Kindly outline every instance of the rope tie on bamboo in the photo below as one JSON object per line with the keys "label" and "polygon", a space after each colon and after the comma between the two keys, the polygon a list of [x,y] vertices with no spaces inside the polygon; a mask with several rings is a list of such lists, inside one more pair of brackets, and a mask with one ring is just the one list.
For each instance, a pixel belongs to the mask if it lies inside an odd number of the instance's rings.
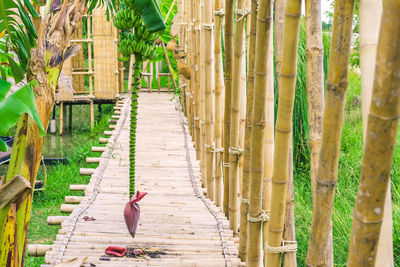
{"label": "rope tie on bamboo", "polygon": [[225,13],[224,9],[218,9],[220,10],[215,10],[214,13],[215,16],[221,16],[221,17],[225,15]]}
{"label": "rope tie on bamboo", "polygon": [[230,164],[229,163],[225,163],[224,161],[223,166],[224,167],[225,167],[229,168],[230,166]]}
{"label": "rope tie on bamboo", "polygon": [[216,153],[221,153],[221,155],[224,151],[224,148],[223,147],[217,148],[214,147],[213,152]]}
{"label": "rope tie on bamboo", "polygon": [[203,29],[209,30],[213,30],[214,24],[203,24]]}
{"label": "rope tie on bamboo", "polygon": [[214,143],[210,144],[212,145],[204,144],[204,146],[207,150],[210,149],[211,149],[211,151],[212,153],[215,148],[215,144]]}
{"label": "rope tie on bamboo", "polygon": [[239,148],[229,147],[229,151],[228,149],[229,154],[233,155],[237,155],[238,157],[244,153],[244,150],[242,148],[238,147]]}
{"label": "rope tie on bamboo", "polygon": [[199,117],[195,117],[194,120],[196,121],[200,121],[200,118]]}
{"label": "rope tie on bamboo", "polygon": [[297,242],[295,241],[288,241],[282,240],[282,246],[276,247],[272,247],[267,244],[269,243],[266,243],[266,250],[268,253],[279,254],[294,252],[297,252]]}
{"label": "rope tie on bamboo", "polygon": [[247,217],[248,221],[253,223],[260,222],[268,222],[270,218],[269,217],[266,213],[266,211],[262,210],[257,217],[251,217],[248,212]]}
{"label": "rope tie on bamboo", "polygon": [[250,200],[248,199],[240,198],[240,202],[244,204],[249,204],[250,202]]}
{"label": "rope tie on bamboo", "polygon": [[241,20],[249,14],[251,13],[251,10],[248,8],[246,7],[242,9],[236,9],[235,12],[236,15],[241,15],[241,17],[236,20],[239,21]]}
{"label": "rope tie on bamboo", "polygon": [[204,125],[205,123],[205,121],[200,119],[200,125]]}

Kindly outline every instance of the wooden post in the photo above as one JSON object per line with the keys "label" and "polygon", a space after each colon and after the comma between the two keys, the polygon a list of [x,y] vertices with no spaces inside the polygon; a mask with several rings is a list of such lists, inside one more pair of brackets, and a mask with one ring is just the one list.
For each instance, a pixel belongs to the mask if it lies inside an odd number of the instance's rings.
{"label": "wooden post", "polygon": [[63,102],[60,102],[59,109],[60,110],[59,113],[60,118],[59,121],[59,134],[62,135],[64,134],[64,116],[63,118],[64,112],[64,106]]}
{"label": "wooden post", "polygon": [[72,129],[72,104],[70,104],[69,107],[69,127],[68,127],[71,131]]}

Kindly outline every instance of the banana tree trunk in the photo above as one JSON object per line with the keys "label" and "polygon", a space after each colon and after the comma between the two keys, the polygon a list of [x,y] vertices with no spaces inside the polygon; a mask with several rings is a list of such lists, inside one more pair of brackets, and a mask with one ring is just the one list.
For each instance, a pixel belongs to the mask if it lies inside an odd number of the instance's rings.
{"label": "banana tree trunk", "polygon": [[[368,117],[363,116],[364,123],[368,125],[364,130],[364,137],[365,141],[363,165],[356,204],[353,216],[353,223],[348,261],[348,266],[393,266],[393,256],[391,222],[390,175],[398,122],[399,90],[400,80],[397,74],[400,70],[400,50],[398,44],[400,40],[400,34],[399,30],[400,20],[398,16],[400,9],[399,3],[395,1],[384,1],[383,10],[378,46],[376,46],[378,33],[381,2],[375,1],[360,1],[360,51],[362,72],[363,106],[363,114],[370,112]],[[371,76],[375,71],[375,77],[373,82]],[[366,99],[372,100],[368,104]],[[389,227],[384,227],[385,223]]]}
{"label": "banana tree trunk", "polygon": [[254,103],[252,137],[250,193],[250,200],[248,218],[248,238],[247,267],[262,266],[261,241],[262,220],[264,222],[267,216],[263,216],[262,205],[264,154],[264,143],[265,127],[266,123],[265,118],[265,99],[267,90],[268,62],[269,42],[271,26],[271,0],[260,0],[258,9],[257,20],[256,45],[254,77]]}
{"label": "banana tree trunk", "polygon": [[246,262],[247,258],[248,223],[247,216],[249,208],[249,201],[250,193],[249,189],[251,172],[252,135],[253,113],[254,108],[253,104],[254,100],[254,77],[256,32],[257,14],[257,0],[251,0],[250,31],[250,37],[248,40],[248,64],[247,85],[246,106],[245,139],[243,160],[244,158],[243,167],[243,172],[241,192],[240,211],[239,255],[240,259],[244,262]]}
{"label": "banana tree trunk", "polygon": [[234,18],[234,0],[225,0],[225,26],[224,39],[225,43],[224,47],[225,59],[225,97],[224,120],[224,137],[223,141],[224,145],[223,164],[224,195],[223,204],[223,211],[226,216],[229,217],[229,198],[230,194],[229,191],[230,187],[229,168],[229,153],[230,137],[231,103],[232,88],[233,56],[234,42],[233,38]]}
{"label": "banana tree trunk", "polygon": [[[35,80],[39,83],[34,89],[36,96],[36,104],[41,122],[45,129],[47,128],[54,104],[54,96],[60,72],[62,68],[63,62],[73,50],[73,47],[67,47],[67,42],[75,28],[75,26],[82,16],[84,7],[84,2],[77,0],[72,3],[65,2],[58,13],[55,14],[51,13],[45,17],[41,25],[37,48],[32,50],[29,66],[29,71],[27,76],[28,80]],[[0,266],[23,266],[25,253],[26,242],[30,216],[33,193],[32,191],[28,198],[22,202],[7,205],[0,210]],[[31,185],[35,184],[38,169],[40,162],[44,137],[40,137],[38,128],[35,122],[26,115],[23,115],[18,124],[16,133],[15,144],[12,152],[6,180],[7,181],[19,174],[27,179]],[[66,16],[70,18],[65,20]]]}
{"label": "banana tree trunk", "polygon": [[322,142],[318,166],[318,173],[316,181],[316,187],[311,230],[308,251],[306,261],[307,266],[328,266],[327,258],[327,254],[329,250],[329,235],[331,226],[333,207],[334,195],[337,179],[340,144],[342,130],[345,101],[348,79],[348,67],[351,42],[354,1],[336,0],[335,3],[331,47],[329,62],[329,69],[327,81],[326,98],[324,115],[322,133]]}
{"label": "banana tree trunk", "polygon": [[278,109],[275,131],[274,154],[274,162],[272,180],[272,192],[271,199],[273,200],[271,205],[270,220],[268,228],[268,237],[266,246],[267,254],[267,266],[276,267],[281,265],[281,254],[274,252],[274,248],[282,247],[282,235],[284,223],[287,190],[289,165],[289,147],[292,128],[292,119],[294,102],[296,78],[298,38],[301,9],[301,0],[288,0],[285,11],[284,34],[282,52],[282,63],[280,71],[280,83]]}
{"label": "banana tree trunk", "polygon": [[223,102],[224,90],[223,73],[222,50],[221,45],[222,37],[221,39],[222,17],[223,15],[222,10],[223,4],[221,0],[215,0],[215,32],[214,43],[215,65],[215,131],[215,146],[216,150],[215,163],[215,202],[218,207],[222,207],[222,180],[221,182],[222,174],[222,167],[223,169],[222,160],[222,141],[223,119]]}

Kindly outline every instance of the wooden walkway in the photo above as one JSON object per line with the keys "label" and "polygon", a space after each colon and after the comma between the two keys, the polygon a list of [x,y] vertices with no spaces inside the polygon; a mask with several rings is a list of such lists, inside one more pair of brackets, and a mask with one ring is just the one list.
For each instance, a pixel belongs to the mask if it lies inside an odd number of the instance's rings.
{"label": "wooden walkway", "polygon": [[[86,190],[84,199],[63,223],[56,240],[45,256],[46,267],[70,259],[89,256],[84,266],[113,266],[117,267],[144,266],[237,266],[241,264],[237,255],[237,245],[228,226],[228,222],[221,212],[201,193],[199,164],[195,159],[195,152],[186,126],[182,123],[183,117],[176,107],[175,101],[170,101],[172,95],[140,93],[136,157],[137,170],[136,189],[149,193],[140,202],[142,212],[135,240],[129,235],[123,217],[123,210],[128,198],[129,181],[128,177],[129,153],[129,99],[125,100],[121,110],[121,115],[104,151],[99,164],[92,176]],[[105,255],[104,250],[109,246],[120,246],[134,249],[145,255],[118,258]],[[85,220],[85,216],[94,217],[95,221]]]}

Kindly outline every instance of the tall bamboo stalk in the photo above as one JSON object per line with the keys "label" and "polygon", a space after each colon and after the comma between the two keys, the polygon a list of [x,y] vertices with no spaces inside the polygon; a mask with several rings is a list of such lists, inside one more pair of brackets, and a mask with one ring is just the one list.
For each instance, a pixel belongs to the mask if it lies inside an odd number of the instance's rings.
{"label": "tall bamboo stalk", "polygon": [[241,89],[240,87],[241,83],[242,69],[243,60],[245,60],[243,46],[244,48],[245,18],[245,14],[247,11],[245,10],[246,2],[245,0],[238,0],[237,3],[236,23],[235,30],[234,54],[233,63],[233,77],[231,105],[230,134],[229,157],[229,218],[230,226],[233,231],[234,235],[238,234],[237,210],[238,202],[239,172],[239,168],[238,163],[240,155],[239,140],[240,114],[240,93]]}
{"label": "tall bamboo stalk", "polygon": [[206,82],[204,54],[206,44],[205,43],[205,34],[202,25],[204,22],[204,0],[200,0],[199,11],[201,15],[201,21],[199,25],[200,29],[200,56],[199,60],[200,70],[200,155],[200,163],[201,175],[202,187],[207,188],[206,163],[206,151],[205,147],[206,141],[206,129],[205,120],[206,116],[205,107],[205,94]]}
{"label": "tall bamboo stalk", "polygon": [[215,64],[215,146],[216,150],[215,159],[215,202],[218,207],[222,207],[222,180],[221,182],[222,174],[222,144],[223,116],[223,102],[224,89],[223,72],[222,51],[221,44],[222,40],[221,35],[222,21],[223,11],[222,13],[223,5],[222,0],[215,0],[215,33],[214,42]]}
{"label": "tall bamboo stalk", "polygon": [[250,191],[250,201],[248,217],[249,221],[248,230],[248,234],[247,267],[257,266],[261,266],[262,262],[261,245],[261,227],[264,216],[260,217],[262,213],[262,193],[263,177],[264,155],[264,144],[265,116],[265,98],[267,89],[268,61],[269,42],[271,26],[271,0],[260,0],[259,3],[257,18],[256,46],[254,76],[255,77],[254,84],[253,123],[252,133],[251,168]]}
{"label": "tall bamboo stalk", "polygon": [[[375,70],[372,99],[367,124],[366,142],[364,148],[364,155],[360,183],[353,215],[353,222],[348,260],[348,266],[375,266],[378,243],[381,232],[381,226],[384,214],[385,197],[387,193],[387,186],[389,182],[398,127],[400,104],[399,92],[400,88],[400,78],[398,74],[400,70],[400,21],[399,15],[400,9],[400,1],[385,0],[383,4],[383,10]],[[381,261],[376,266],[383,266]]]}
{"label": "tall bamboo stalk", "polygon": [[279,95],[279,93],[280,83],[279,85],[280,72],[282,61],[283,36],[284,28],[284,17],[286,4],[286,0],[275,0],[274,3],[274,21],[275,43],[275,55],[276,77],[277,91]]}
{"label": "tall bamboo stalk", "polygon": [[279,253],[273,252],[273,248],[282,246],[282,235],[284,223],[289,166],[289,146],[292,129],[292,120],[295,90],[297,63],[297,56],[298,38],[301,9],[301,0],[288,0],[286,6],[285,12],[284,33],[282,53],[282,63],[280,71],[280,85],[278,109],[275,131],[274,154],[274,162],[272,180],[272,193],[271,198],[272,200],[270,216],[271,217],[268,228],[267,251],[267,266],[280,266],[281,256]]}
{"label": "tall bamboo stalk", "polygon": [[248,40],[248,67],[246,105],[246,116],[245,135],[243,172],[241,192],[240,213],[240,224],[239,247],[239,257],[244,263],[247,259],[247,250],[248,228],[248,223],[247,216],[249,208],[249,201],[250,193],[249,188],[251,172],[252,134],[253,115],[254,105],[253,107],[254,97],[254,75],[256,38],[257,8],[257,0],[252,0],[251,3],[250,28],[250,37]]}
{"label": "tall bamboo stalk", "polygon": [[223,165],[224,194],[223,205],[223,209],[224,213],[228,218],[229,214],[229,188],[230,190],[229,181],[229,156],[230,134],[231,106],[232,85],[233,59],[233,51],[234,47],[233,40],[234,12],[234,0],[225,0],[225,7],[226,11],[225,18],[224,46],[225,62],[225,97],[224,120],[224,136],[223,140],[224,144]]}
{"label": "tall bamboo stalk", "polygon": [[199,160],[201,159],[201,137],[200,114],[200,88],[201,84],[200,75],[200,58],[201,42],[200,19],[201,15],[200,8],[200,0],[194,1],[195,7],[194,6],[195,20],[195,36],[196,50],[195,72],[196,85],[195,92],[195,110],[196,118],[195,116],[196,132],[196,136],[195,140],[196,148],[196,159]]}
{"label": "tall bamboo stalk", "polygon": [[348,66],[351,41],[354,1],[335,0],[331,48],[329,62],[329,69],[327,81],[326,98],[323,123],[322,142],[318,167],[318,173],[316,179],[316,186],[311,231],[306,262],[308,266],[328,266],[326,254],[328,250],[329,242],[329,230],[331,226],[331,218],[333,210],[333,205],[334,195],[337,179],[339,153],[346,93],[348,80]]}
{"label": "tall bamboo stalk", "polygon": [[[361,0],[359,4],[360,56],[361,81],[362,95],[363,126],[364,140],[366,139],[367,121],[371,100],[376,57],[379,31],[382,9],[382,1],[374,0]],[[381,228],[381,234],[379,239],[376,262],[382,266],[393,266],[393,252],[392,229],[392,218],[391,195],[390,182],[388,185],[385,202],[383,222]]]}
{"label": "tall bamboo stalk", "polygon": [[[321,11],[321,0],[306,0],[306,47],[307,69],[306,82],[307,80],[307,89],[309,133],[310,161],[311,186],[314,201],[315,197],[316,178],[318,170],[318,166],[319,154],[321,146],[322,132],[322,123],[324,104],[324,77],[323,54],[322,34]],[[333,266],[333,246],[328,244],[328,249],[326,255],[327,259],[326,260],[327,266]],[[330,227],[329,238],[329,244],[332,244],[332,227]]]}
{"label": "tall bamboo stalk", "polygon": [[[205,144],[206,158],[205,165],[207,184],[207,191],[208,197],[212,200],[214,200],[214,189],[213,154],[214,156],[213,149],[214,138],[213,131],[213,91],[214,63],[214,49],[213,45],[203,45],[204,52],[205,80],[203,81],[205,84],[205,117],[206,129]],[[203,25],[204,36],[204,40],[205,44],[213,44],[213,15],[213,5],[212,0],[204,0]]]}
{"label": "tall bamboo stalk", "polygon": [[[273,54],[274,50],[273,43],[273,32],[274,31],[270,30],[270,34],[268,56],[268,67],[267,86],[267,90],[265,100],[265,117],[266,123],[264,141],[264,163],[263,186],[263,210],[269,211],[271,207],[271,188],[273,169],[274,140],[274,107],[275,103],[274,98],[274,69]],[[268,236],[268,222],[263,222],[263,240],[267,240]],[[264,248],[264,260],[266,260],[266,251]],[[273,25],[270,26],[273,28]]]}

